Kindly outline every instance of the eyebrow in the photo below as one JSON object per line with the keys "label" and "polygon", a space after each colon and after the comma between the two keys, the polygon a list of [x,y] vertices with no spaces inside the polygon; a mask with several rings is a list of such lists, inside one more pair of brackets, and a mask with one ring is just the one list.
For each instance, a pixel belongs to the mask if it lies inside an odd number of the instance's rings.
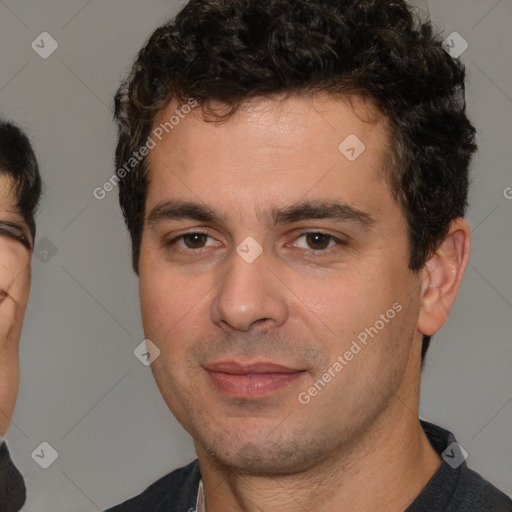
{"label": "eyebrow", "polygon": [[[343,202],[314,200],[315,201],[304,201],[284,207],[274,208],[268,212],[266,216],[269,224],[288,224],[301,221],[315,219],[323,219],[354,223],[365,229],[372,227],[377,222],[370,214],[362,211]],[[224,220],[205,204],[188,201],[174,200],[167,200],[157,205],[152,209],[147,218],[148,224],[156,224],[160,222],[171,220],[181,220],[185,219],[211,223],[218,222],[224,224]]]}
{"label": "eyebrow", "polygon": [[0,236],[8,236],[18,241],[24,245],[27,249],[31,250],[32,248],[31,244],[23,229],[19,226],[11,222],[5,221],[0,220]]}

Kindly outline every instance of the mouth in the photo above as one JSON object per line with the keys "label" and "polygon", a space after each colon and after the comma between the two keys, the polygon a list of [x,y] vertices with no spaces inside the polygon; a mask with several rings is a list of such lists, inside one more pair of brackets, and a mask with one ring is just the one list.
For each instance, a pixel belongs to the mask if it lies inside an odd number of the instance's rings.
{"label": "mouth", "polygon": [[219,391],[233,398],[252,399],[266,396],[294,382],[302,377],[307,371],[285,366],[270,362],[264,362],[249,364],[243,364],[233,361],[223,361],[206,365],[203,367],[206,371],[211,381]]}

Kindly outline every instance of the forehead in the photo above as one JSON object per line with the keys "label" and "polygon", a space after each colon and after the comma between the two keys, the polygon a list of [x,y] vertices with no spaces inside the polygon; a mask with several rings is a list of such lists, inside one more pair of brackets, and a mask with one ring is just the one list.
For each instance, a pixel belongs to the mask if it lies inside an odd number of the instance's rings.
{"label": "forehead", "polygon": [[[155,120],[152,134],[160,127],[167,127],[148,157],[149,178],[148,207],[172,195],[209,200],[228,210],[259,202],[279,204],[282,197],[298,200],[307,195],[312,199],[343,194],[346,199],[357,202],[370,192],[390,194],[383,179],[389,148],[389,131],[387,121],[369,101],[357,96],[308,95],[304,94],[272,99],[256,99],[245,102],[234,115],[221,123],[205,121],[200,107],[185,115],[176,102],[159,112]],[[225,197],[230,197],[232,202],[226,205]]]}
{"label": "forehead", "polygon": [[18,199],[15,192],[15,182],[10,176],[4,173],[3,174],[0,168],[0,221],[4,221],[13,222],[20,226],[26,226],[26,222],[18,205]]}
{"label": "forehead", "polygon": [[246,139],[244,146],[254,146],[264,144],[271,146],[278,146],[282,149],[288,147],[298,152],[301,148],[311,152],[314,145],[320,150],[349,134],[355,133],[373,145],[388,146],[388,137],[389,127],[386,118],[369,99],[355,94],[335,95],[324,93],[300,93],[284,95],[284,93],[268,98],[253,98],[241,103],[235,114],[224,120],[219,120],[209,113],[210,109],[222,115],[228,108],[225,104],[211,100],[205,105],[206,113],[199,107],[192,109],[173,100],[167,107],[159,111],[155,118],[153,132],[163,127],[162,135],[157,142],[167,139],[178,139],[181,144],[188,138],[196,145],[211,142],[214,146],[219,139],[231,136],[233,143],[240,143],[246,133],[251,133],[251,139]]}
{"label": "forehead", "polygon": [[0,169],[0,211],[11,211],[16,209],[16,200],[14,188],[14,182],[10,176],[6,174]]}

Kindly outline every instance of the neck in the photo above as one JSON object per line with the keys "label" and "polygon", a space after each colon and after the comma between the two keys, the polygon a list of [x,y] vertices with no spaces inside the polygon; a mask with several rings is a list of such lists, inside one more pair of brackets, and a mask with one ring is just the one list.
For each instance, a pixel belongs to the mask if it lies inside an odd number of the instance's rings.
{"label": "neck", "polygon": [[196,443],[204,489],[207,512],[221,512],[227,510],[235,512],[269,512],[278,509],[284,512],[300,510],[311,512],[320,512],[403,510],[416,498],[440,465],[441,459],[432,447],[421,427],[417,414],[410,409],[406,412],[399,400],[395,400],[395,411],[382,415],[362,437],[357,445],[352,446],[349,453],[342,447],[322,462],[299,473],[287,475],[258,476],[238,473],[227,467],[221,465]]}

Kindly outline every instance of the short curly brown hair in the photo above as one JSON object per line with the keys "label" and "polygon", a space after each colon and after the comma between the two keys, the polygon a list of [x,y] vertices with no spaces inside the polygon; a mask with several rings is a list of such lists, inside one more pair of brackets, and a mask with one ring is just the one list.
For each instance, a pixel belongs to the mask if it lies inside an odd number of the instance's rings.
{"label": "short curly brown hair", "polygon": [[[257,97],[271,97],[280,93],[356,93],[369,98],[387,118],[392,131],[390,153],[393,169],[389,178],[395,195],[407,218],[410,244],[410,269],[419,271],[446,234],[453,219],[464,216],[467,204],[469,162],[476,149],[474,129],[465,114],[465,67],[444,50],[441,37],[435,33],[430,22],[422,20],[404,0],[190,0],[174,19],[156,30],[139,53],[130,73],[117,92],[115,100],[115,116],[119,131],[115,168],[120,169],[145,142],[152,129],[156,114],[173,99],[184,103],[192,97],[211,115],[208,105],[219,101],[229,107],[218,119],[228,119],[246,100]],[[120,204],[132,239],[133,268],[137,272],[144,217],[148,170],[145,157],[119,183]],[[424,336],[422,359],[431,338]]]}

